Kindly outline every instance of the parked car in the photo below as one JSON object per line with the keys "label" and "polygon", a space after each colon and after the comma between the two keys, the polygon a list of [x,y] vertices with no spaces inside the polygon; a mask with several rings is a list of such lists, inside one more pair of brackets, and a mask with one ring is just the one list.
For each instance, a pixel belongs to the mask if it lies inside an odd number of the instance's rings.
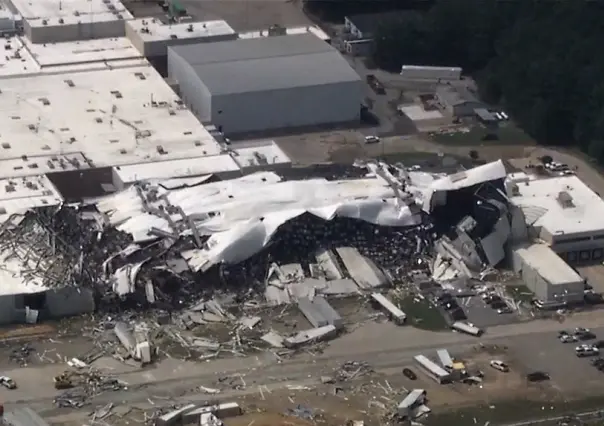
{"label": "parked car", "polygon": [[538,382],[550,380],[550,375],[546,372],[540,371],[536,371],[530,373],[526,376],[528,381],[533,382]]}
{"label": "parked car", "polygon": [[571,343],[579,341],[575,335],[563,334],[559,336],[559,340],[563,343]]}
{"label": "parked car", "polygon": [[508,314],[513,313],[513,311],[509,306],[505,306],[507,307],[504,307],[497,309],[497,313],[500,314]]}
{"label": "parked car", "polygon": [[590,332],[583,332],[581,333],[577,333],[575,334],[579,340],[585,341],[590,340],[592,340],[596,338],[596,336],[594,333]]}
{"label": "parked car", "polygon": [[599,355],[599,349],[596,347],[592,345],[580,345],[575,348],[575,352],[577,357],[584,357],[595,356]]}
{"label": "parked car", "polygon": [[374,135],[369,135],[371,136],[365,136],[365,143],[368,144],[373,144],[381,142],[379,137]]}
{"label": "parked car", "polygon": [[417,380],[417,376],[412,370],[408,368],[404,368],[402,371],[405,377],[406,377],[411,380]]}
{"label": "parked car", "polygon": [[599,357],[594,359],[591,362],[592,365],[598,367],[601,365],[604,365],[604,359],[603,359]]}
{"label": "parked car", "polygon": [[17,388],[16,382],[14,380],[7,376],[0,376],[0,385],[1,385],[8,389],[12,390]]}
{"label": "parked car", "polygon": [[502,372],[509,372],[509,366],[505,363],[503,361],[497,360],[491,360],[490,362],[490,366],[493,368]]}

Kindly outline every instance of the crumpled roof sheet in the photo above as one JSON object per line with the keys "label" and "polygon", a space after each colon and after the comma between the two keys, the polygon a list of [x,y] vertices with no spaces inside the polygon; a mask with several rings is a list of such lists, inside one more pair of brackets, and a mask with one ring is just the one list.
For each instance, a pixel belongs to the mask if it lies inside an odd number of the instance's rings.
{"label": "crumpled roof sheet", "polygon": [[[148,185],[142,192],[147,195],[147,206],[169,211],[168,206],[176,207],[192,220],[200,235],[210,236],[205,248],[183,252],[183,256],[194,270],[204,270],[214,264],[222,262],[235,263],[242,261],[259,251],[268,243],[278,227],[290,220],[305,213],[309,213],[326,220],[331,220],[337,216],[354,218],[385,226],[411,226],[421,223],[421,217],[413,212],[395,196],[393,189],[384,181],[378,178],[332,181],[317,179],[298,181],[282,181],[278,175],[268,172],[262,172],[235,179],[170,190],[161,185]],[[170,214],[170,221],[165,217],[149,213],[136,187],[132,187],[124,191],[107,197],[98,202],[97,208],[107,215],[111,224],[133,236],[135,242],[149,241],[158,238],[148,232],[153,228],[173,234],[171,223],[183,222],[182,213]],[[180,234],[191,234],[190,228]]]}

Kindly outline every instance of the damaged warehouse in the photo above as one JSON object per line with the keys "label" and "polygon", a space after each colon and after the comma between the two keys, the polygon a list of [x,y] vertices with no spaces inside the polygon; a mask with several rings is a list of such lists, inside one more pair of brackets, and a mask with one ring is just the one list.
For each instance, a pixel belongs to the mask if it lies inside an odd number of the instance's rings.
{"label": "damaged warehouse", "polygon": [[[262,172],[226,181],[198,181],[191,179],[140,182],[123,191],[86,203],[41,208],[11,218],[2,228],[2,252],[5,259],[12,259],[16,266],[10,273],[13,280],[36,286],[47,295],[43,310],[27,298],[25,306],[40,311],[40,318],[91,311],[95,305],[100,309],[118,309],[118,299],[130,307],[156,307],[170,312],[210,299],[215,291],[229,292],[243,298],[253,293],[261,295],[267,305],[287,304],[318,295],[328,296],[359,294],[399,282],[413,269],[428,269],[436,245],[442,273],[454,265],[457,271],[475,275],[499,262],[510,231],[505,200],[499,189],[506,172],[501,162],[491,163],[451,176],[409,171],[401,166],[370,162],[357,167],[365,170],[363,177],[331,180],[323,178],[287,180],[274,173]],[[340,327],[341,321],[336,312],[324,306],[319,309],[328,319],[326,325]],[[474,253],[460,253],[458,241],[473,241]],[[1,322],[22,321],[17,306]],[[450,212],[450,203],[456,203],[455,215],[441,214],[446,209]]]}

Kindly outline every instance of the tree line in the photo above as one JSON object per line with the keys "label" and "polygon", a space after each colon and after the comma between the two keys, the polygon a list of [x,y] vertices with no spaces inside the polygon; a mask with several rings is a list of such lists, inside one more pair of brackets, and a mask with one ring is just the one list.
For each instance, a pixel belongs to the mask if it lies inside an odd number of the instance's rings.
{"label": "tree line", "polygon": [[502,106],[526,132],[543,144],[577,146],[604,164],[604,48],[604,1],[470,0],[436,0],[428,11],[408,10],[379,26],[375,39],[374,62],[382,68],[399,72],[401,64],[413,64],[459,66],[476,78],[481,95],[485,101]]}

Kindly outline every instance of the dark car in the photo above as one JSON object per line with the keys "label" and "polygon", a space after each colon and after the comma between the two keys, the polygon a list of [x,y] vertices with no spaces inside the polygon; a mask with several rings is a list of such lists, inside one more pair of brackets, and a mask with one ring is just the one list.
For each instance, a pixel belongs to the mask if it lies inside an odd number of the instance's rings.
{"label": "dark car", "polygon": [[596,336],[594,333],[590,332],[581,332],[576,334],[579,340],[585,341],[588,340],[592,340],[596,338]]}
{"label": "dark car", "polygon": [[533,382],[538,382],[550,380],[550,376],[548,373],[540,371],[536,371],[526,375],[528,381]]}
{"label": "dark car", "polygon": [[604,359],[600,358],[596,358],[591,361],[591,364],[596,367],[598,367],[604,365]]}
{"label": "dark car", "polygon": [[403,372],[404,376],[411,380],[417,380],[417,376],[412,370],[408,368],[404,368],[402,372]]}

